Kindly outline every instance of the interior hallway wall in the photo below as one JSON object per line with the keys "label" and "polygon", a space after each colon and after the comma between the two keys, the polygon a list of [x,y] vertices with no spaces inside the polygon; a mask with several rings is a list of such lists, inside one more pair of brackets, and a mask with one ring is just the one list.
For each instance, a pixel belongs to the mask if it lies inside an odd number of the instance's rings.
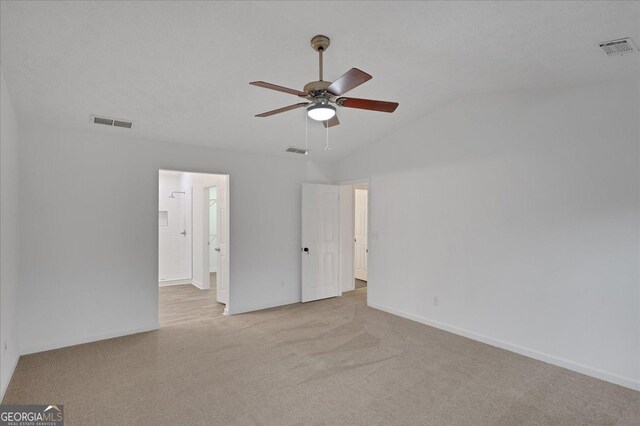
{"label": "interior hallway wall", "polygon": [[[301,182],[326,182],[331,180],[328,167],[295,157],[269,156],[133,138],[125,128],[73,130],[47,126],[26,124],[21,126],[20,207],[21,211],[20,326],[20,348],[26,353],[157,328],[158,256],[158,169],[230,174],[230,238],[230,306],[233,313],[299,302],[300,295]],[[66,194],[72,194],[74,203],[71,209]]]}
{"label": "interior hallway wall", "polygon": [[369,301],[372,306],[620,384],[640,389],[640,278],[639,273],[640,185],[640,87],[638,80],[554,90],[528,91],[471,97],[447,104],[374,144],[357,151],[336,165],[335,181],[370,177]]}
{"label": "interior hallway wall", "polygon": [[0,401],[4,395],[19,357],[18,338],[18,325],[19,237],[19,164],[18,123],[10,95],[7,89],[3,75],[0,69],[0,232],[1,236],[0,253],[1,262],[0,267]]}

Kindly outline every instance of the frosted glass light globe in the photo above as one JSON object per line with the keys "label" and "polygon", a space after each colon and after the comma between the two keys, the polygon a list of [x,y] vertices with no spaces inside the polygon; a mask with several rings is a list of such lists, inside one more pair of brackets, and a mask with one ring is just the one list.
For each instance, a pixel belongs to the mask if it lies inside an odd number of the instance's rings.
{"label": "frosted glass light globe", "polygon": [[314,120],[319,121],[326,121],[334,117],[336,113],[336,108],[328,104],[315,104],[307,108],[307,112],[309,117]]}

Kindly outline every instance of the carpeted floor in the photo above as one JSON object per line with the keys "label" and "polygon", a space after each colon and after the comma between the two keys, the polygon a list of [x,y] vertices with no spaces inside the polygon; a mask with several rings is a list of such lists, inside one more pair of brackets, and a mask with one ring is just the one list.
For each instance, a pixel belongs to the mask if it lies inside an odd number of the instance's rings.
{"label": "carpeted floor", "polygon": [[181,323],[151,332],[72,347],[22,357],[3,403],[63,403],[68,425],[215,425],[240,424],[285,425],[295,424],[342,425],[396,424],[417,425],[640,425],[640,392],[632,391],[366,307],[364,288],[338,298],[229,317],[220,316]]}

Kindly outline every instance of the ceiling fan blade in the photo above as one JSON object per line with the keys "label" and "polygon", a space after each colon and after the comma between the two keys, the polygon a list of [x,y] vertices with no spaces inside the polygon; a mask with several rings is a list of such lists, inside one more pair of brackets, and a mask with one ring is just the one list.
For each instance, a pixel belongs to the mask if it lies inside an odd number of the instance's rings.
{"label": "ceiling fan blade", "polygon": [[328,120],[323,122],[324,127],[327,128],[333,127],[339,125],[340,123],[336,114],[330,119]]}
{"label": "ceiling fan blade", "polygon": [[291,94],[303,97],[305,97],[308,95],[306,93],[295,89],[285,88],[287,87],[280,86],[262,81],[255,81],[248,84],[273,90]]}
{"label": "ceiling fan blade", "polygon": [[353,98],[339,98],[336,102],[338,105],[349,108],[363,109],[368,110],[384,112],[391,113],[395,111],[399,104],[395,102],[380,101],[376,100]]}
{"label": "ceiling fan blade", "polygon": [[346,72],[329,86],[328,86],[326,90],[333,95],[340,96],[349,91],[371,79],[372,79],[372,76],[356,68],[353,68]]}
{"label": "ceiling fan blade", "polygon": [[303,107],[309,105],[309,103],[307,102],[301,102],[303,103],[299,103],[285,107],[270,111],[259,114],[254,117],[266,117],[284,112]]}

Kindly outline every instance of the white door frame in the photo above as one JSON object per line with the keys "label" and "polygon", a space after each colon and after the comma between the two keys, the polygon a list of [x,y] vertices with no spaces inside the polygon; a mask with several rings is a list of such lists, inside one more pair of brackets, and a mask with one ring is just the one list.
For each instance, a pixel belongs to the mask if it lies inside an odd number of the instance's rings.
{"label": "white door frame", "polygon": [[[371,224],[371,187],[369,178],[361,178],[359,179],[341,181],[337,184],[341,187],[341,196],[347,193],[347,186],[350,199],[341,198],[340,219],[341,225],[345,224],[348,226],[341,226],[340,231],[340,273],[341,289],[343,292],[355,289],[355,280],[354,257],[355,249],[354,240],[355,218],[355,186],[358,185],[366,184],[368,190],[367,219],[368,224]],[[371,226],[367,228],[368,240],[370,244]],[[370,277],[368,277],[367,288],[371,287]],[[369,296],[369,291],[367,291],[367,300]]]}

